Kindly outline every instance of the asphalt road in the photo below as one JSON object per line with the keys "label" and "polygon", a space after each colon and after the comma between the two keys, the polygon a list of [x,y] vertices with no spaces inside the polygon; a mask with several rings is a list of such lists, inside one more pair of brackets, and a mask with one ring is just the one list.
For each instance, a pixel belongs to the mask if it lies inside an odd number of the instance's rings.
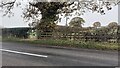
{"label": "asphalt road", "polygon": [[[42,46],[33,44],[17,43],[4,42],[3,44],[2,42],[2,49],[5,49],[3,50],[2,51],[2,65],[5,66],[118,66],[118,54],[117,52],[107,51],[90,50],[86,49],[78,49],[80,50],[72,49],[67,49],[57,48]],[[5,51],[5,50],[9,50],[10,51]],[[42,56],[37,56],[37,55],[41,55]],[[45,56],[47,57],[44,57]]]}

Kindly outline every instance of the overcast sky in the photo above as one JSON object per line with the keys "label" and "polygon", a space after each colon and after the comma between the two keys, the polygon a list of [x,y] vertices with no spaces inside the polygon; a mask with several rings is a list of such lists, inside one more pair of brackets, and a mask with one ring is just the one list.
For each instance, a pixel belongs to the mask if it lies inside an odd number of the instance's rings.
{"label": "overcast sky", "polygon": [[[113,7],[113,9],[109,11],[108,12],[107,10],[105,15],[103,15],[96,13],[88,12],[86,13],[82,16],[81,16],[85,21],[84,25],[83,26],[87,27],[88,26],[92,26],[93,23],[97,21],[101,22],[102,26],[106,26],[107,25],[111,22],[118,22],[118,6],[114,6],[116,7]],[[0,25],[1,26],[8,28],[11,27],[24,27],[28,26],[28,23],[22,20],[24,19],[21,17],[22,13],[22,10],[20,8],[16,8],[13,10],[14,14],[15,12],[14,17],[12,17],[8,18],[10,17],[4,17],[0,18],[1,20],[2,18],[2,25]],[[62,19],[62,22],[58,23],[60,25],[65,25],[65,19]]]}

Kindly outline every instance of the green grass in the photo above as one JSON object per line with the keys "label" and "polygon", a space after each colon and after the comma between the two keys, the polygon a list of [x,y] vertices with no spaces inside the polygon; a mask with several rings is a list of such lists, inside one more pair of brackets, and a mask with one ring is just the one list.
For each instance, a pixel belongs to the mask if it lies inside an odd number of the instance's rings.
{"label": "green grass", "polygon": [[118,44],[120,43],[114,43],[100,42],[94,42],[92,41],[88,42],[80,41],[66,40],[62,40],[48,39],[32,40],[21,39],[17,38],[3,38],[3,41],[16,42],[27,43],[38,44],[47,45],[56,46],[69,47],[82,48],[92,49],[103,50],[116,50],[120,49],[120,48],[117,47],[119,47]]}

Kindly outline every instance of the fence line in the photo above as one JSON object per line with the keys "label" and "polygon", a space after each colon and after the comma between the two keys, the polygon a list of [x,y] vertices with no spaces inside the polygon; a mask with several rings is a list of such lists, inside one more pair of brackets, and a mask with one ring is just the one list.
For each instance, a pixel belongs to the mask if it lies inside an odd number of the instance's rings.
{"label": "fence line", "polygon": [[[48,33],[46,32],[39,34],[39,39],[43,38],[47,38],[60,39],[65,39],[78,40],[91,41],[96,41],[101,42],[99,41],[110,42],[119,42],[120,40],[120,36],[118,36],[118,34],[113,34],[115,35],[109,34],[100,34],[98,35],[94,34],[90,34],[86,35],[88,34],[78,33],[65,33],[51,32],[53,33],[49,32]],[[119,35],[120,35],[120,34],[119,34]]]}

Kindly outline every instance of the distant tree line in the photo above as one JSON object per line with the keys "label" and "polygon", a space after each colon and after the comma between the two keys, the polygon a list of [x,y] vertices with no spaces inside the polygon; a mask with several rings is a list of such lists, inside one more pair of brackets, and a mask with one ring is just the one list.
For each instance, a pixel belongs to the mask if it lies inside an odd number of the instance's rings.
{"label": "distant tree line", "polygon": [[[51,32],[51,29],[47,30],[46,28],[45,31],[39,31],[35,29],[37,28],[29,28],[31,27],[27,28],[6,28],[2,29],[3,37],[9,37],[24,38],[24,39],[29,38],[30,33],[32,35],[38,36],[37,37],[37,39],[47,39],[51,38],[56,39],[67,39],[74,40],[89,41],[103,42],[106,41],[104,42],[112,41],[119,42],[120,40],[120,25],[117,24],[119,23],[113,22],[109,23],[108,25],[103,27],[100,22],[95,22],[93,23],[93,27],[82,27],[82,23],[83,25],[85,21],[83,18],[78,17],[74,18],[73,18],[69,24],[69,26],[60,26],[58,25],[54,26],[54,31],[53,28]],[[32,33],[33,31],[31,30],[34,30],[34,33]]]}
{"label": "distant tree line", "polygon": [[26,28],[28,27],[24,28],[3,28],[2,31],[2,36],[5,37],[10,37],[23,38],[28,38],[28,33],[27,32],[32,29],[30,28]]}

